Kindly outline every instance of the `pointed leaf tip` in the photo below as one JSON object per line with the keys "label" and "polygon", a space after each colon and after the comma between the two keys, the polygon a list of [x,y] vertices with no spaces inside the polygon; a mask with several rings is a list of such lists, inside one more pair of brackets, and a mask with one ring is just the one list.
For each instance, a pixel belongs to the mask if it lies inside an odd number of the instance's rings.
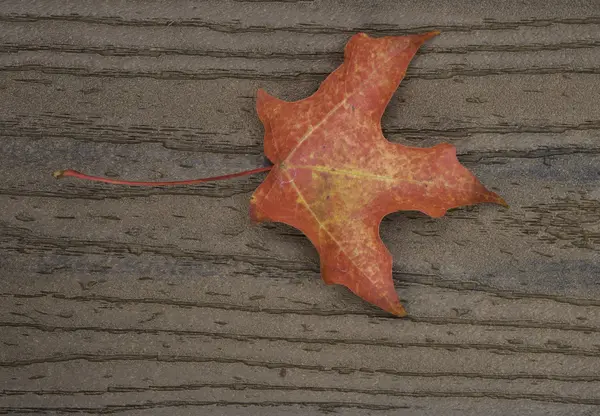
{"label": "pointed leaf tip", "polygon": [[418,48],[427,41],[436,36],[440,34],[440,32],[438,31],[429,31],[431,32],[427,32],[419,34],[411,35],[409,36],[410,40],[412,43],[414,45]]}
{"label": "pointed leaf tip", "polygon": [[488,202],[496,204],[509,208],[509,204],[499,195],[496,192],[488,191],[486,200],[482,201],[483,202]]}
{"label": "pointed leaf tip", "polygon": [[396,316],[401,317],[405,317],[407,314],[406,310],[404,308],[401,304],[398,304],[394,306],[392,310],[388,311],[390,312]]}
{"label": "pointed leaf tip", "polygon": [[507,208],[511,207],[509,205],[502,197],[498,196],[497,195],[496,203]]}
{"label": "pointed leaf tip", "polygon": [[404,317],[408,314],[405,309],[398,299],[399,298],[391,299],[386,297],[375,301],[374,300],[373,304],[379,307],[387,312],[399,317]]}
{"label": "pointed leaf tip", "polygon": [[417,42],[422,43],[440,34],[441,32],[436,30],[434,31],[426,32],[421,34],[415,35],[412,36],[417,39]]}
{"label": "pointed leaf tip", "polygon": [[427,32],[421,35],[424,39],[424,40],[428,40],[434,37],[439,35],[441,33],[439,30],[435,30],[433,31]]}

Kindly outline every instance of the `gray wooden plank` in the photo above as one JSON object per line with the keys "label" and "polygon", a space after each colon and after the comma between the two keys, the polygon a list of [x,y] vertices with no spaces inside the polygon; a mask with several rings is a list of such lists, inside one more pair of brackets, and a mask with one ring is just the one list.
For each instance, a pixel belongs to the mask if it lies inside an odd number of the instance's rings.
{"label": "gray wooden plank", "polygon": [[[491,206],[484,206],[454,211],[443,219],[433,220],[419,214],[398,213],[391,216],[382,224],[382,236],[394,257],[396,272],[420,276],[417,281],[444,279],[459,281],[476,281],[480,284],[511,290],[595,299],[599,289],[595,282],[598,269],[597,254],[600,241],[596,227],[598,223],[597,176],[598,155],[576,155],[554,156],[551,161],[540,158],[511,158],[497,163],[476,165],[473,169],[485,184],[501,191],[513,207],[507,210]],[[222,259],[228,256],[252,256],[304,262],[303,269],[318,270],[316,255],[309,242],[288,226],[267,224],[253,227],[247,215],[249,195],[259,179],[248,181],[244,179],[199,187],[156,189],[133,189],[83,184],[71,181],[58,182],[50,176],[56,157],[24,163],[17,158],[4,162],[13,168],[7,173],[3,194],[13,196],[5,199],[1,216],[6,249],[36,250],[39,245],[51,244],[50,253],[65,254],[74,250],[92,254],[134,252],[189,258],[198,262]],[[151,164],[151,151],[136,157],[150,171],[164,172],[164,161],[169,160],[168,151],[161,150]],[[96,163],[104,164],[103,152],[91,154]],[[33,154],[41,154],[42,150],[32,143]],[[129,165],[134,172],[139,164]],[[185,175],[161,174],[172,177]]]}
{"label": "gray wooden plank", "polygon": [[[300,99],[314,92],[317,82],[186,81],[157,81],[101,79],[83,80],[63,75],[44,75],[32,76],[23,72],[3,74],[3,93],[7,98],[0,103],[2,135],[32,139],[47,138],[130,144],[157,143],[174,150],[253,154],[262,154],[262,130],[254,109],[256,90],[261,87],[284,99]],[[597,75],[580,74],[567,77],[560,75],[502,75],[480,78],[459,78],[452,80],[406,80],[393,99],[383,118],[384,133],[390,140],[421,146],[446,141],[456,144],[460,154],[470,153],[472,158],[517,155],[541,156],[572,152],[598,152],[598,126],[595,107],[587,105],[600,93]]]}
{"label": "gray wooden plank", "polygon": [[26,3],[10,0],[3,4],[4,19],[10,21],[56,20],[61,21],[80,21],[99,24],[143,26],[183,26],[206,27],[216,31],[233,32],[272,30],[276,29],[303,32],[330,33],[355,31],[363,29],[394,31],[404,26],[408,30],[426,30],[433,25],[444,30],[469,31],[483,28],[487,29],[510,28],[518,26],[542,26],[553,24],[585,25],[598,23],[598,6],[593,0],[574,0],[567,4],[559,0],[546,1],[543,8],[537,3],[524,3],[517,1],[505,1],[505,7],[497,7],[495,2],[463,0],[450,4],[437,0],[405,2],[400,8],[394,0],[386,0],[367,3],[357,1],[342,3],[334,0],[297,2],[276,1],[256,3],[252,1],[204,1],[199,4],[191,0],[176,0],[167,4],[159,0],[112,1],[99,4],[91,0],[56,3],[49,0],[34,0]]}
{"label": "gray wooden plank", "polygon": [[[302,1],[73,1],[4,1],[0,7],[0,270],[0,413],[19,414],[265,414],[508,414],[595,414],[600,405],[600,284],[600,188],[598,120],[600,9],[595,1],[504,3],[466,1],[372,2]],[[247,216],[248,198],[263,176],[171,189],[114,187],[51,178],[54,169],[69,168],[134,179],[183,178],[221,174],[262,166],[262,129],[254,110],[256,90],[261,87],[284,99],[298,99],[313,93],[324,76],[341,62],[344,42],[358,30],[378,36],[436,30],[443,33],[421,49],[383,118],[384,133],[392,141],[424,147],[447,140],[458,147],[459,159],[510,202],[510,209],[486,206],[455,210],[437,221],[415,213],[395,213],[384,220],[380,233],[394,257],[394,282],[411,315],[398,321],[357,299],[344,288],[324,286],[319,276],[318,257],[306,238],[288,226],[274,224],[252,225]]]}

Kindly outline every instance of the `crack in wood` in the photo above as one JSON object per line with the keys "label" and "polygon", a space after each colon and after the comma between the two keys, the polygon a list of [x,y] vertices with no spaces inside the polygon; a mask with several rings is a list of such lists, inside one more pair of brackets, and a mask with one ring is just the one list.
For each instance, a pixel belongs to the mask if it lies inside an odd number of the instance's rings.
{"label": "crack in wood", "polygon": [[[230,79],[249,80],[321,80],[328,76],[329,72],[312,71],[314,72],[274,71],[267,73],[252,69],[204,69],[195,71],[175,70],[167,69],[159,71],[108,69],[95,69],[83,67],[64,67],[36,64],[23,64],[19,65],[6,65],[0,66],[0,72],[37,72],[45,74],[58,74],[82,77],[109,78],[149,78],[159,80],[226,80]],[[581,67],[577,68],[570,65],[560,65],[555,67],[476,69],[461,69],[423,70],[413,66],[408,69],[406,77],[414,79],[448,79],[456,77],[483,77],[503,75],[538,75],[561,74],[600,74],[600,67]]]}
{"label": "crack in wood", "polygon": [[[404,341],[388,341],[381,339],[370,340],[357,338],[352,339],[334,338],[316,338],[273,336],[250,334],[240,334],[220,332],[185,330],[174,330],[135,328],[106,328],[89,326],[79,327],[52,326],[40,324],[0,322],[0,327],[23,328],[30,328],[45,332],[78,332],[85,331],[112,334],[162,334],[182,336],[204,336],[216,339],[224,339],[245,342],[251,342],[256,340],[271,341],[282,341],[291,343],[318,344],[333,346],[355,345],[370,346],[377,346],[402,349],[409,348],[442,349],[453,351],[457,349],[464,350],[476,350],[508,353],[549,354],[590,357],[600,357],[600,350],[586,350],[562,344],[556,345],[550,348],[511,344],[475,343],[412,342]],[[148,321],[139,321],[143,323]]]}
{"label": "crack in wood", "polygon": [[[0,44],[0,53],[16,53],[20,51],[68,53],[75,54],[97,54],[103,56],[138,57],[178,56],[192,56],[222,58],[240,58],[252,60],[267,60],[278,59],[301,60],[319,60],[323,59],[335,61],[341,61],[344,53],[331,51],[293,52],[263,52],[259,50],[246,51],[248,50],[207,49],[156,47],[147,48],[141,47],[109,45],[95,46],[81,46],[58,43],[54,44],[6,43]],[[562,42],[545,44],[537,43],[518,45],[487,44],[450,47],[425,46],[418,52],[422,55],[433,54],[465,54],[475,52],[522,52],[555,51],[574,49],[588,49],[600,47],[600,41],[582,39],[574,42]]]}
{"label": "crack in wood", "polygon": [[125,18],[118,16],[100,16],[73,14],[56,14],[48,15],[28,13],[12,13],[10,14],[0,14],[0,21],[9,22],[65,21],[107,25],[112,26],[134,26],[145,27],[149,26],[166,27],[198,27],[207,28],[218,32],[231,33],[263,32],[272,33],[278,31],[317,34],[352,34],[363,31],[379,36],[392,35],[400,35],[438,30],[442,32],[466,32],[488,30],[500,30],[515,29],[521,27],[531,27],[536,28],[557,25],[595,25],[600,23],[600,16],[589,16],[581,18],[564,18],[542,19],[530,18],[511,21],[499,21],[495,20],[463,25],[457,24],[452,25],[441,23],[433,25],[405,26],[399,28],[395,25],[384,24],[372,22],[365,26],[342,27],[331,24],[326,26],[308,23],[300,23],[294,26],[243,25],[240,21],[232,22],[213,22],[199,18],[150,18]]}

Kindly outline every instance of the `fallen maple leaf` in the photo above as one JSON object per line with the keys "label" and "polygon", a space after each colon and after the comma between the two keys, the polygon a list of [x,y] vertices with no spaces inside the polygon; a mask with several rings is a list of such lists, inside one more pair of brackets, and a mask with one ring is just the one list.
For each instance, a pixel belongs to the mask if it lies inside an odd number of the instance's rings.
{"label": "fallen maple leaf", "polygon": [[72,170],[54,171],[55,178],[68,176],[105,183],[142,186],[160,186],[185,185],[226,179],[267,171],[271,172],[253,195],[250,204],[251,217],[258,222],[268,220],[286,223],[302,231],[316,247],[320,255],[322,276],[326,284],[343,284],[363,299],[395,315],[404,316],[406,312],[400,303],[392,281],[392,258],[379,236],[379,225],[385,215],[400,210],[417,210],[433,217],[442,217],[449,208],[484,202],[492,202],[507,206],[503,199],[483,186],[456,158],[456,149],[451,144],[442,144],[429,148],[414,148],[391,143],[384,138],[380,124],[381,117],[391,97],[405,74],[407,66],[421,44],[439,32],[431,32],[420,35],[374,38],[362,33],[353,36],[346,46],[344,63],[325,80],[314,95],[296,102],[284,102],[259,89],[257,100],[257,111],[265,129],[264,147],[266,156],[273,162],[274,166],[210,178],[160,182],[131,181],[92,176]]}
{"label": "fallen maple leaf", "polygon": [[419,35],[376,38],[360,33],[352,37],[345,48],[344,61],[321,85],[314,95],[296,102],[285,102],[259,90],[257,100],[257,111],[265,129],[264,146],[266,155],[275,165],[251,198],[251,217],[257,221],[271,220],[288,224],[302,231],[317,249],[320,256],[322,277],[327,284],[342,284],[365,300],[395,315],[404,316],[406,312],[400,303],[392,281],[392,257],[379,237],[379,225],[385,215],[400,210],[417,210],[433,217],[443,216],[448,209],[464,205],[491,202],[506,205],[503,199],[487,189],[457,160],[454,145],[442,144],[429,148],[414,148],[391,143],[383,137],[380,121],[385,108],[406,72],[407,66],[421,44],[438,33],[431,32]]}

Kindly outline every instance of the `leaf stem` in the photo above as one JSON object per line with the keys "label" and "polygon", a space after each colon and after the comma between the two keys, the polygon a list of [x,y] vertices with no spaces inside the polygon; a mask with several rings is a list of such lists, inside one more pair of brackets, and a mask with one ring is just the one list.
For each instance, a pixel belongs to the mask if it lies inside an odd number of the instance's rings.
{"label": "leaf stem", "polygon": [[166,186],[189,185],[200,183],[229,179],[268,171],[272,169],[272,166],[270,166],[219,176],[177,181],[129,181],[89,175],[71,169],[54,171],[53,176],[58,179],[66,177],[74,177],[80,179],[111,184],[137,186]]}

